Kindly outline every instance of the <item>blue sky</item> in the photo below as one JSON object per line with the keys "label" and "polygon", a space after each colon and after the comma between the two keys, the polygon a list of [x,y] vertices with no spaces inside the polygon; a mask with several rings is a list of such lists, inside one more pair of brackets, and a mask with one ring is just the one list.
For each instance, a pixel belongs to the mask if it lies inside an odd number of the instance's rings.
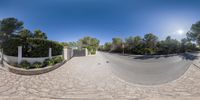
{"label": "blue sky", "polygon": [[[185,38],[185,34],[189,29],[192,24],[200,20],[200,0],[0,0],[0,19],[8,17],[15,17],[24,22],[25,24],[24,26],[32,31],[36,29],[40,29],[46,33],[47,33],[49,39],[57,41],[76,41],[81,38],[85,36],[90,36],[95,37],[101,40],[101,44],[107,41],[111,41],[112,37],[119,37],[124,38],[130,36],[143,35],[150,32],[155,34],[162,39],[169,35],[177,39]],[[184,33],[178,33],[181,29]]]}

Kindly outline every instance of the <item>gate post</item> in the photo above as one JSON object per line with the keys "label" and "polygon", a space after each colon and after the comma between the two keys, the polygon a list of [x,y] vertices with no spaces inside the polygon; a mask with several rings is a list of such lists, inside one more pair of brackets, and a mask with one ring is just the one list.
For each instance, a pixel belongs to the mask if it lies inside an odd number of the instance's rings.
{"label": "gate post", "polygon": [[3,64],[3,49],[0,49],[0,64]]}
{"label": "gate post", "polygon": [[63,54],[64,60],[68,60],[68,49],[66,48],[63,49]]}
{"label": "gate post", "polygon": [[85,56],[88,56],[88,50],[89,49],[85,48]]}
{"label": "gate post", "polygon": [[22,60],[22,46],[18,46],[18,64],[20,64]]}
{"label": "gate post", "polygon": [[52,48],[49,48],[49,57],[51,60],[52,56]]}

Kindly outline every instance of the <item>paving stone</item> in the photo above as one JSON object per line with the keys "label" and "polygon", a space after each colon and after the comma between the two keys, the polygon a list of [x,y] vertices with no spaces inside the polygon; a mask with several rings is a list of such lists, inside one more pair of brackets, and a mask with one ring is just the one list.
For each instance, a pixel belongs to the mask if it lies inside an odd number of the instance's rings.
{"label": "paving stone", "polygon": [[[166,100],[172,99],[183,100],[181,98],[188,100],[188,98],[193,98],[190,100],[200,97],[200,70],[196,65],[200,67],[199,61],[195,61],[195,65],[193,65],[191,65],[187,72],[182,76],[176,80],[162,85],[152,86],[145,86],[129,83],[119,78],[113,74],[111,68],[109,67],[109,63],[106,63],[107,59],[106,59],[101,55],[97,53],[97,56],[77,57],[73,58],[62,66],[48,73],[37,75],[26,76],[14,74],[4,70],[0,70],[0,100],[45,100],[70,99],[68,100],[75,99],[92,99],[90,100],[99,99],[120,99],[125,100],[123,99],[136,100],[161,100],[157,98],[167,99]],[[156,99],[149,99],[154,97]]]}

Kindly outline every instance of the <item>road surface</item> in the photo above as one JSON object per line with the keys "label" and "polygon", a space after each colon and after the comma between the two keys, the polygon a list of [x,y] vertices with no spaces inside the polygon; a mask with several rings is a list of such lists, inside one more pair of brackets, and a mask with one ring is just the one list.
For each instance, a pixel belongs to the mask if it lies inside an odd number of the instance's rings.
{"label": "road surface", "polygon": [[117,76],[126,81],[131,82],[136,84],[147,85],[156,85],[166,83],[175,80],[185,73],[191,64],[194,59],[196,59],[195,53],[194,55],[185,54],[177,55],[164,56],[164,55],[147,56],[139,55],[141,56],[128,55],[124,55],[109,53],[100,52],[104,57],[108,59],[108,60],[111,65],[112,70]]}
{"label": "road surface", "polygon": [[[30,76],[14,74],[5,70],[0,67],[0,100],[74,100],[81,100],[85,99],[94,100],[98,99],[107,100],[114,100],[118,99],[123,100],[129,99],[134,100],[192,100],[200,100],[200,68],[192,64],[186,72],[186,73],[176,80],[175,81],[160,85],[147,85],[149,86],[143,85],[133,84],[129,82],[122,80],[123,78],[117,76],[113,73],[113,69],[118,71],[116,67],[121,67],[123,71],[127,66],[121,66],[117,63],[113,63],[114,59],[118,59],[121,65],[124,65],[125,61],[129,62],[133,61],[132,57],[107,54],[97,52],[97,54],[95,55],[83,57],[75,57],[70,60],[60,67],[50,72],[38,75],[30,75]],[[140,59],[134,59],[135,61],[148,63],[155,59],[144,60],[140,60],[141,56]],[[196,65],[200,66],[199,60],[196,60]],[[114,58],[110,60],[109,58]],[[120,76],[124,74],[121,73]],[[119,58],[116,57],[123,57]]]}

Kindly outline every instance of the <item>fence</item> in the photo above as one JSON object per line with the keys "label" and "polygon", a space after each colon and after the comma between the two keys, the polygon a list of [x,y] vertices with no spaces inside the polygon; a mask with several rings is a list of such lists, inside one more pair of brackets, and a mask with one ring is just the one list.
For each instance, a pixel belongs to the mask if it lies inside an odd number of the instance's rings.
{"label": "fence", "polygon": [[87,56],[88,54],[88,53],[87,49],[81,49],[83,50],[76,49],[74,50],[73,51],[73,55],[74,57],[81,56]]}
{"label": "fence", "polygon": [[[10,56],[3,54],[0,50],[0,61],[2,62],[3,60],[9,63],[14,63],[12,64],[19,63],[17,64],[21,63],[21,61],[25,60],[32,64],[32,63],[37,62],[42,62],[46,59],[51,58],[56,56],[52,56],[52,50],[53,49],[49,48],[49,53],[48,57],[42,57],[32,58],[26,57],[22,57],[22,47],[20,46],[18,46],[18,54],[17,58],[16,56]],[[63,56],[64,58],[64,60],[68,60],[75,56],[87,56],[87,49],[79,50],[74,49],[70,48],[67,48],[63,49],[63,54],[61,55],[56,55],[59,56]]]}

